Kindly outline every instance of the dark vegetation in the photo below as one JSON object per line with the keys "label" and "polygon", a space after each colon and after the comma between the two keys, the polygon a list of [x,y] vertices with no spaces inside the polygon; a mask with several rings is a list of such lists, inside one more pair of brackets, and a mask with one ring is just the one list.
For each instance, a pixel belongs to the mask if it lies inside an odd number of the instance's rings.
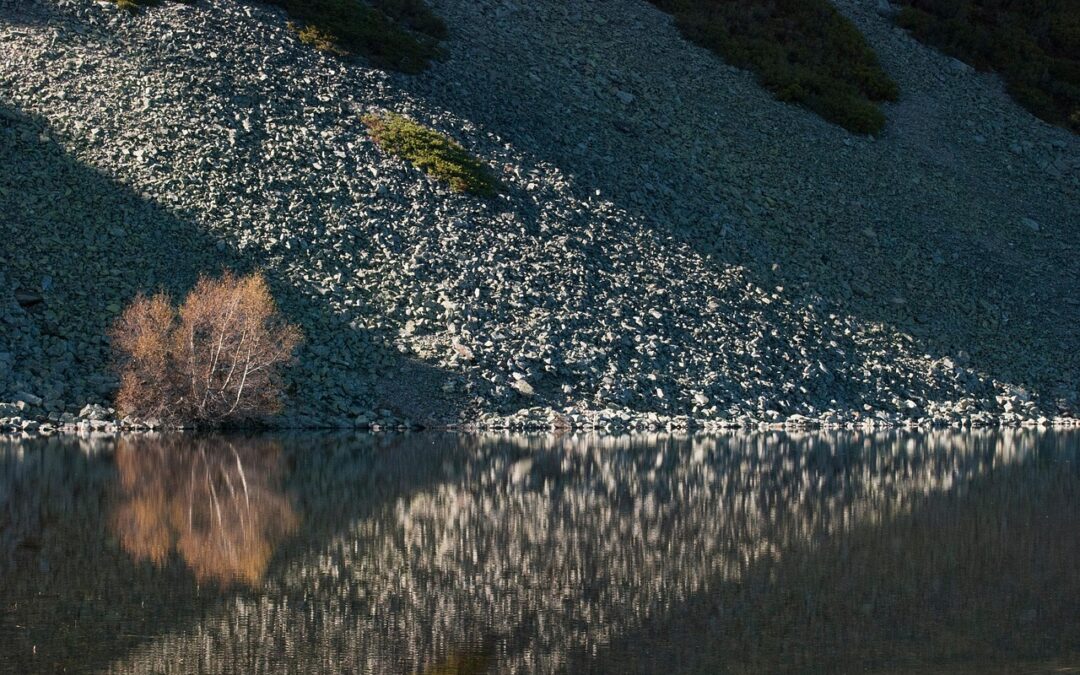
{"label": "dark vegetation", "polygon": [[1076,0],[899,0],[904,5],[897,22],[920,40],[970,64],[979,70],[995,70],[1003,77],[1012,96],[1032,113],[1046,121],[1080,131],[1080,3]]}
{"label": "dark vegetation", "polygon": [[403,116],[390,113],[366,115],[363,120],[373,140],[384,150],[409,162],[433,178],[448,183],[452,190],[479,195],[489,195],[498,191],[498,185],[488,168],[450,137]]}
{"label": "dark vegetation", "polygon": [[[439,43],[448,34],[444,22],[428,8],[423,0],[264,0],[286,10],[291,19],[290,24],[303,42],[317,49],[342,56],[354,53],[365,56],[377,66],[409,73],[416,73],[425,69],[431,60],[440,56]],[[154,4],[157,0],[113,0],[122,8],[134,11],[140,6]]]}
{"label": "dark vegetation", "polygon": [[280,367],[289,362],[302,337],[297,328],[282,321],[264,278],[256,274],[240,278],[228,273],[218,280],[202,277],[178,310],[166,294],[137,297],[116,322],[111,337],[119,358],[121,385],[116,404],[122,413],[169,423],[208,426],[250,421],[280,411],[281,399]]}
{"label": "dark vegetation", "polygon": [[885,116],[875,102],[895,100],[898,96],[897,86],[881,68],[876,56],[859,31],[826,0],[651,0],[654,4],[675,17],[677,26],[688,39],[715,52],[733,65],[756,72],[762,84],[780,100],[801,104],[828,120],[856,133],[876,134],[885,126]]}
{"label": "dark vegetation", "polygon": [[112,0],[120,8],[129,11],[135,11],[141,6],[156,4],[154,0]]}
{"label": "dark vegetation", "polygon": [[352,53],[362,54],[379,66],[411,73],[421,72],[439,53],[438,42],[447,35],[445,24],[426,5],[423,0],[371,0],[367,5],[355,0],[267,0],[272,4],[283,7],[289,14],[302,41],[318,49],[341,55]]}

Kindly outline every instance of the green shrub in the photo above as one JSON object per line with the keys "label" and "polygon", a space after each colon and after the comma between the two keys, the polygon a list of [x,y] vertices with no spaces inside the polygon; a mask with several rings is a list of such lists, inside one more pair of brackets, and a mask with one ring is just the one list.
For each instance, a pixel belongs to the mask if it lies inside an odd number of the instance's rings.
{"label": "green shrub", "polygon": [[857,29],[826,0],[651,0],[654,4],[675,17],[677,26],[688,39],[715,52],[734,65],[755,72],[762,84],[780,100],[801,104],[830,121],[857,133],[876,134],[884,127],[885,117],[874,102],[895,100],[898,96],[898,87],[881,68],[876,56]]}
{"label": "green shrub", "polygon": [[403,116],[390,113],[384,113],[379,115],[367,115],[362,118],[373,140],[385,151],[404,159],[434,178],[448,183],[452,190],[480,195],[490,195],[498,190],[498,185],[488,168],[471,155],[458,143],[447,136]]}
{"label": "green shrub", "polygon": [[996,71],[1002,76],[1011,95],[1032,113],[1046,121],[1080,132],[1080,3],[1075,0],[898,0],[905,6],[898,15],[898,23],[918,39],[970,64],[978,69]]}
{"label": "green shrub", "polygon": [[876,134],[884,127],[886,119],[883,112],[873,103],[865,99],[842,93],[835,93],[831,95],[807,99],[807,105],[827,119],[853,132],[863,134]]}
{"label": "green shrub", "polygon": [[118,8],[131,12],[135,11],[141,6],[152,4],[154,4],[154,0],[111,0],[116,4]]}

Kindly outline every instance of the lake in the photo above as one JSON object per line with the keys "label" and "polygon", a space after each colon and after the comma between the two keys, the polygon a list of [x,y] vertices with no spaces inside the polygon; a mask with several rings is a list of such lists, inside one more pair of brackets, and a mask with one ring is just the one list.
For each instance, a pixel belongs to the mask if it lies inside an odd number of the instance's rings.
{"label": "lake", "polygon": [[0,440],[0,672],[458,673],[579,672],[1009,672],[1080,671],[1080,433],[1032,430],[923,432],[601,436],[408,434],[404,435],[145,436]]}

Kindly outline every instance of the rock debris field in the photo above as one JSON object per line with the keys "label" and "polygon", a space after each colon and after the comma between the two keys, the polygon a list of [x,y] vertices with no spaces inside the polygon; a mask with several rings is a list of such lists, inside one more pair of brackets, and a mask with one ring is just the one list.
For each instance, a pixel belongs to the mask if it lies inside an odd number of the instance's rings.
{"label": "rock debris field", "polygon": [[[0,402],[0,427],[20,431],[114,424],[108,326],[138,291],[185,293],[201,272],[265,270],[283,311],[308,337],[289,376],[284,426],[582,427],[960,424],[1071,424],[1080,406],[1080,139],[1034,118],[1008,98],[1000,81],[923,46],[892,25],[875,0],[838,0],[837,6],[859,26],[902,91],[880,138],[856,136],[769,96],[749,74],[682,40],[669,18],[644,0],[432,1],[449,26],[445,58],[419,77],[395,74],[313,51],[297,40],[277,8],[229,0],[161,4],[132,15],[105,3],[70,0],[0,0]],[[452,136],[491,167],[505,191],[489,199],[457,194],[374,146],[359,117],[378,110],[402,113]]]}

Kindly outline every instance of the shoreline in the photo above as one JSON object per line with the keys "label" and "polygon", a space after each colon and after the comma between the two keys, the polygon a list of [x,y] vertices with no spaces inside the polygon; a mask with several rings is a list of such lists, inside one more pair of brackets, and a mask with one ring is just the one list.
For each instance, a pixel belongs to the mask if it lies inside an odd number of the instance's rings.
{"label": "shoreline", "polygon": [[748,415],[731,418],[699,418],[615,410],[560,412],[543,408],[524,409],[510,415],[484,414],[458,424],[420,423],[407,418],[388,416],[371,419],[359,418],[351,425],[314,422],[303,423],[293,418],[279,418],[262,425],[202,429],[192,426],[163,424],[153,420],[146,421],[125,417],[118,420],[113,409],[93,404],[85,406],[77,417],[71,414],[40,416],[5,415],[16,406],[0,402],[0,438],[15,437],[27,438],[94,433],[187,432],[225,433],[232,432],[342,432],[349,431],[373,433],[435,431],[469,434],[495,432],[630,434],[668,432],[678,433],[843,431],[860,432],[899,430],[925,431],[951,429],[1038,429],[1060,431],[1080,428],[1080,418],[1068,414],[1027,416],[979,411],[969,415],[907,418],[887,413],[832,412],[817,418],[797,414],[764,420]]}

